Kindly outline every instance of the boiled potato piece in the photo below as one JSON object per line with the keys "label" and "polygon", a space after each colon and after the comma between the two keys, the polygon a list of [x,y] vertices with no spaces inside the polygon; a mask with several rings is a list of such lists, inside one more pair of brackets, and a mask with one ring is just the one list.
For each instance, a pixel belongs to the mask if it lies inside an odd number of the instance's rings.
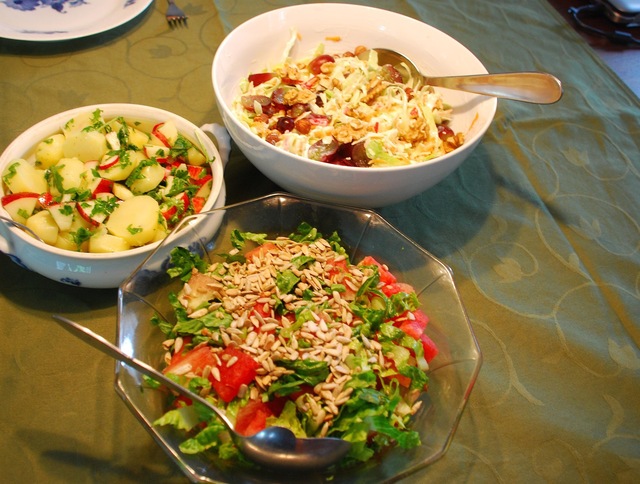
{"label": "boiled potato piece", "polygon": [[63,147],[66,139],[64,135],[60,133],[53,135],[42,141],[37,145],[35,154],[36,164],[37,167],[45,169],[56,164],[64,155]]}
{"label": "boiled potato piece", "polygon": [[23,159],[18,159],[13,162],[8,164],[2,174],[2,180],[7,186],[12,193],[26,192],[43,193],[47,191],[48,185],[45,176],[45,170],[40,169]]}
{"label": "boiled potato piece", "polygon": [[161,124],[157,127],[157,131],[163,136],[164,136],[170,145],[174,145],[178,137],[178,131],[175,123],[170,120]]}
{"label": "boiled potato piece", "polygon": [[142,167],[139,172],[136,178],[129,186],[130,190],[135,194],[140,194],[148,192],[157,187],[164,178],[165,174],[165,168],[156,162]]}
{"label": "boiled potato piece", "polygon": [[66,202],[49,206],[47,209],[58,226],[60,231],[66,231],[70,230],[76,213],[75,208],[75,202]]}
{"label": "boiled potato piece", "polygon": [[119,183],[114,183],[112,190],[114,196],[121,200],[126,200],[134,197],[135,196],[128,187],[123,184]]}
{"label": "boiled potato piece", "polygon": [[100,160],[107,152],[108,148],[105,135],[98,131],[93,130],[89,131],[79,131],[69,134],[66,139],[63,146],[64,156],[68,158],[75,157],[79,158],[83,162],[94,160]]}
{"label": "boiled potato piece", "polygon": [[159,216],[159,207],[158,202],[148,195],[139,195],[124,201],[112,212],[106,223],[106,226],[110,234],[120,237],[125,240],[132,246],[141,246],[146,244],[154,239]]}
{"label": "boiled potato piece", "polygon": [[61,195],[63,193],[67,190],[80,188],[85,180],[84,176],[85,170],[85,165],[80,159],[73,157],[75,158],[62,158],[52,169],[53,176],[50,179],[50,192],[55,196]]}
{"label": "boiled potato piece", "polygon": [[89,240],[89,252],[94,253],[110,253],[124,251],[131,248],[130,244],[122,238],[109,234],[106,230],[107,229],[96,232]]}
{"label": "boiled potato piece", "polygon": [[124,163],[122,159],[114,165],[104,169],[99,168],[100,174],[103,178],[114,181],[121,181],[127,178],[144,158],[143,152],[131,151],[127,151],[126,155],[128,159]]}
{"label": "boiled potato piece", "polygon": [[207,161],[205,155],[201,151],[194,147],[188,148],[187,154],[188,160],[190,165],[201,166]]}
{"label": "boiled potato piece", "polygon": [[166,225],[166,221],[161,216],[162,220],[160,221],[159,221],[156,229],[156,233],[153,242],[155,242],[163,240],[170,232],[167,227]]}
{"label": "boiled potato piece", "polygon": [[25,225],[46,243],[53,246],[56,242],[58,237],[59,229],[51,214],[45,210],[37,213],[28,218]]}
{"label": "boiled potato piece", "polygon": [[129,135],[129,143],[135,146],[140,149],[143,149],[144,145],[150,142],[151,137],[146,133],[140,130],[136,129],[131,129]]}
{"label": "boiled potato piece", "polygon": [[67,136],[76,132],[80,131],[86,127],[92,125],[96,121],[102,119],[100,115],[98,118],[94,118],[94,113],[88,112],[83,112],[75,115],[75,117],[67,121],[62,128],[63,134]]}
{"label": "boiled potato piece", "polygon": [[55,243],[55,247],[66,250],[77,251],[78,248],[74,239],[72,235],[68,232],[59,232]]}

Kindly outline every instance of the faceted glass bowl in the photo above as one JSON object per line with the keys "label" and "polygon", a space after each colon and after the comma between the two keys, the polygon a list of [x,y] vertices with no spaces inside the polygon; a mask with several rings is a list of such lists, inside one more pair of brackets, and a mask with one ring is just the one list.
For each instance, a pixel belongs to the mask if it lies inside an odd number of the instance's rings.
{"label": "faceted glass bowl", "polygon": [[[230,235],[233,230],[265,233],[272,237],[292,234],[301,222],[308,222],[327,237],[337,230],[352,262],[356,262],[366,255],[371,255],[389,267],[399,280],[410,284],[415,288],[423,309],[431,319],[426,331],[441,351],[431,363],[429,391],[422,395],[423,404],[410,425],[421,435],[422,445],[410,450],[392,449],[379,458],[358,467],[304,477],[315,482],[348,483],[369,483],[390,481],[410,474],[438,459],[448,448],[482,363],[481,352],[448,267],[402,234],[373,211],[343,207],[312,201],[286,194],[276,194],[202,213],[185,222],[181,230],[189,234],[182,245],[210,260],[231,249]],[[168,293],[179,290],[181,283],[166,276],[170,241],[161,245],[119,288],[117,344],[127,353],[156,367],[161,367],[163,355],[161,343],[165,336],[149,321],[155,313],[173,322]],[[152,422],[164,413],[166,399],[163,392],[144,388],[141,374],[123,365],[117,364],[116,391],[160,446],[170,455],[193,482],[231,482],[236,483],[299,482],[301,476],[277,474],[264,469],[253,470],[207,455],[184,455],[177,449],[184,437],[180,432],[166,427],[153,427]]]}

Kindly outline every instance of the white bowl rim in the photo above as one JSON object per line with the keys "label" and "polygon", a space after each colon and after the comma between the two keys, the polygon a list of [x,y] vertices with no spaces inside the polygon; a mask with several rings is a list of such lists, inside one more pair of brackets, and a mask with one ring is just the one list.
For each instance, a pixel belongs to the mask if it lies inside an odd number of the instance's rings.
{"label": "white bowl rim", "polygon": [[[217,103],[234,122],[237,126],[263,147],[268,147],[275,150],[282,155],[289,156],[298,161],[315,166],[327,165],[338,171],[351,172],[360,172],[364,169],[382,173],[416,170],[423,166],[445,162],[467,147],[473,147],[484,135],[490,126],[497,110],[497,98],[475,94],[475,99],[489,106],[488,116],[484,127],[476,132],[473,137],[465,141],[461,148],[429,160],[406,165],[375,167],[358,167],[332,164],[307,158],[271,144],[251,131],[244,123],[240,122],[225,100],[218,95],[217,98],[223,102]],[[212,70],[213,87],[215,93],[221,92],[218,76],[223,71],[218,67],[221,55],[227,45],[234,41],[234,35],[240,28],[247,28],[250,24],[263,22],[266,18],[276,16],[283,12],[298,10],[312,10],[322,4],[312,3],[284,7],[262,13],[247,20],[233,29],[223,40],[218,47],[213,59]],[[407,22],[414,22],[439,33],[447,37],[467,51],[482,64],[484,73],[488,73],[485,67],[469,49],[450,35],[426,23],[405,15],[390,10],[364,5],[337,3],[328,4],[333,9],[339,8],[364,9],[388,16],[392,16]]]}
{"label": "white bowl rim", "polygon": [[[192,122],[177,114],[163,109],[150,106],[131,103],[98,103],[70,109],[50,116],[29,127],[13,140],[0,155],[0,168],[3,163],[4,155],[9,152],[24,139],[30,138],[30,131],[41,129],[57,120],[69,119],[69,116],[79,113],[100,108],[106,108],[115,110],[122,109],[139,110],[179,120],[191,126],[206,139],[210,140],[202,130]],[[7,230],[25,242],[49,253],[62,257],[91,261],[108,261],[113,259],[122,260],[138,256],[151,251],[159,246],[162,240],[124,251],[109,253],[100,253],[78,252],[59,248],[48,244],[31,236],[24,230],[10,223],[6,223],[0,220],[0,224],[5,224]],[[224,181],[222,179],[216,194],[212,193],[207,200],[203,211],[212,207],[223,191]],[[4,208],[0,204],[0,214],[11,220],[11,218]],[[216,162],[222,163],[216,147],[215,153],[216,158],[212,164]],[[143,114],[140,118],[146,118]],[[215,148],[212,141],[211,145]]]}

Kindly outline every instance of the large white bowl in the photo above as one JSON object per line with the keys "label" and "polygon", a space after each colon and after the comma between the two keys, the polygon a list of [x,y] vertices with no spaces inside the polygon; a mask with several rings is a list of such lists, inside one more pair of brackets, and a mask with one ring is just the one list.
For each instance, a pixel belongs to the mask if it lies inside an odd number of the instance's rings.
{"label": "large white bowl", "polygon": [[[337,166],[307,159],[277,148],[258,137],[236,118],[231,108],[233,99],[240,95],[239,82],[250,73],[261,71],[280,60],[293,28],[299,32],[301,38],[292,52],[292,58],[308,57],[320,43],[324,43],[328,52],[344,52],[360,45],[395,49],[411,58],[425,74],[438,76],[486,73],[484,66],[468,49],[446,34],[420,21],[385,10],[356,5],[319,3],[282,8],[255,17],[234,29],[218,47],[212,66],[213,88],[224,123],[234,141],[249,160],[265,175],[284,189],[313,199],[364,207],[381,207],[407,199],[430,188],[455,170],[475,148],[493,120],[497,104],[495,98],[445,89],[441,91],[445,101],[453,106],[452,130],[465,133],[465,144],[451,153],[428,162],[398,167],[364,168]],[[326,39],[339,36],[339,41]]]}
{"label": "large white bowl", "polygon": [[[46,244],[36,239],[11,223],[9,214],[0,205],[0,215],[4,220],[0,219],[0,252],[4,252],[15,262],[24,267],[53,280],[72,285],[93,288],[116,288],[158,246],[159,242],[117,253],[103,254],[83,253],[60,249]],[[180,132],[195,142],[199,142],[209,158],[215,160],[211,164],[213,175],[213,184],[211,193],[202,210],[205,211],[225,204],[225,189],[223,175],[223,166],[225,162],[212,140],[197,126],[176,114],[153,107],[131,104],[102,104],[76,108],[52,116],[32,126],[15,139],[0,156],[0,174],[7,165],[17,158],[33,158],[35,146],[43,139],[60,130],[67,121],[80,113],[92,112],[98,108],[102,109],[104,118],[119,116],[149,122],[173,121]],[[212,134],[223,136],[227,134],[214,129]],[[0,198],[5,194],[0,183]],[[179,241],[180,233],[171,235]],[[207,231],[214,231],[216,227],[206,227]],[[202,128],[212,130],[211,124]]]}

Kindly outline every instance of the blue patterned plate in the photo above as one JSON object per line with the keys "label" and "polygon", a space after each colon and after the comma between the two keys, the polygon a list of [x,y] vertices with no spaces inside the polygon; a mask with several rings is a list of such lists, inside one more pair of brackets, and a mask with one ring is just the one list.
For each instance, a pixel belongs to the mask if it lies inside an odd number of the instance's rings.
{"label": "blue patterned plate", "polygon": [[0,0],[0,37],[17,40],[38,41],[59,41],[84,37],[109,30],[123,24],[139,15],[151,4],[153,0]]}

